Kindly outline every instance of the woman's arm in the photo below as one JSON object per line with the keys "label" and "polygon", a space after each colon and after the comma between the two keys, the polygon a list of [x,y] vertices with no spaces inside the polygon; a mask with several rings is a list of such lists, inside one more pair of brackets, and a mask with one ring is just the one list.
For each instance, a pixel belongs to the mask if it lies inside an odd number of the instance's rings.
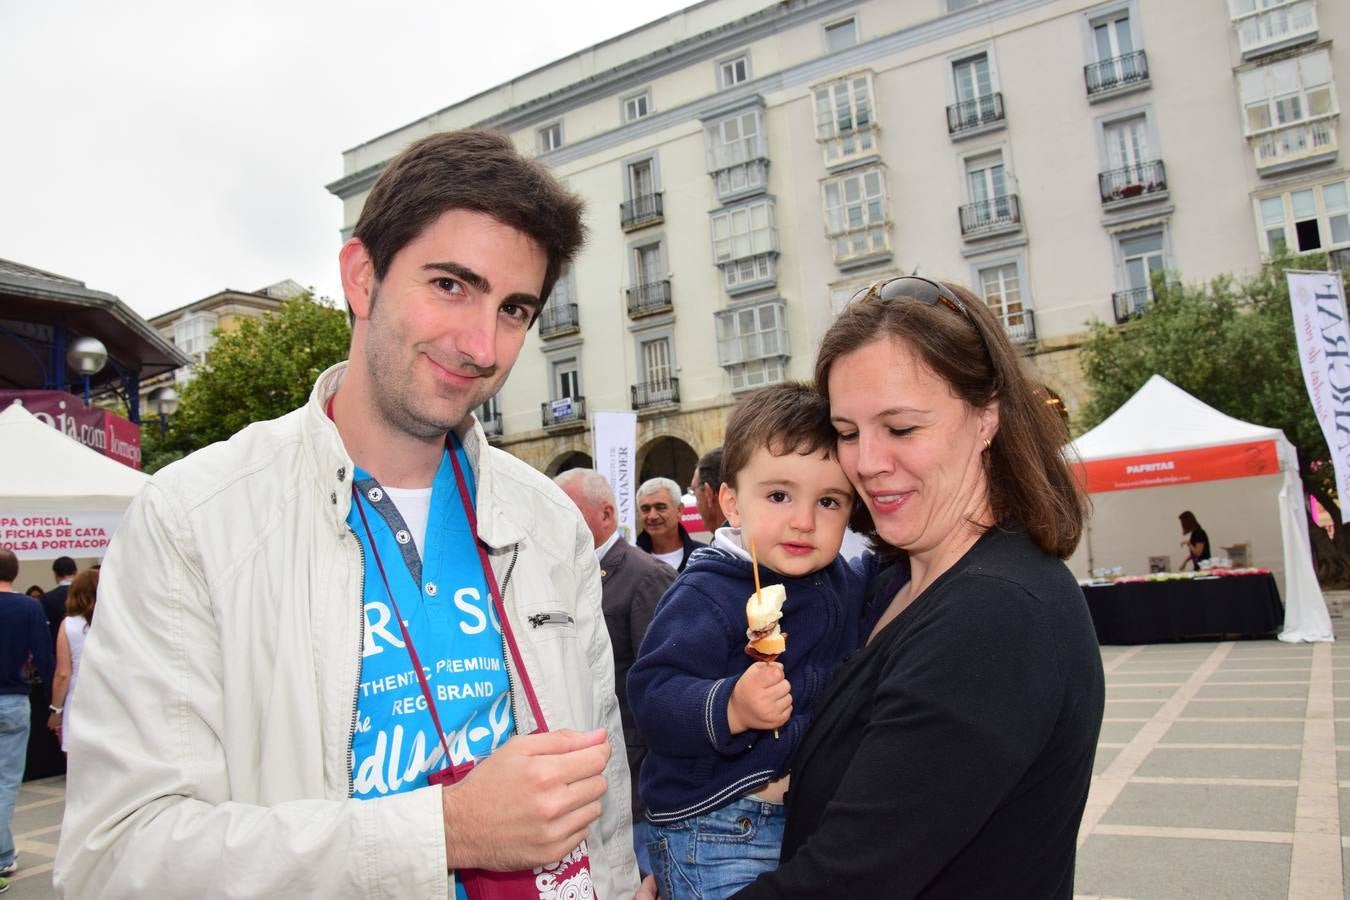
{"label": "woman's arm", "polygon": [[794,791],[812,777],[811,767],[848,766],[816,829],[788,861],[735,896],[740,900],[757,898],[817,898],[876,895],[877,885],[886,885],[886,897],[918,897],[943,868],[972,840],[1033,762],[1050,734],[1063,692],[1049,628],[1020,589],[994,579],[972,579],[960,585],[965,602],[949,603],[891,649],[860,743],[851,760],[832,756],[828,737],[804,769],[794,769]]}
{"label": "woman's arm", "polygon": [[[64,709],[72,669],[70,648],[67,632],[70,619],[65,617],[59,627],[56,644],[56,668],[52,683],[51,706]],[[49,729],[60,736],[62,721],[62,712],[51,711],[47,725]]]}

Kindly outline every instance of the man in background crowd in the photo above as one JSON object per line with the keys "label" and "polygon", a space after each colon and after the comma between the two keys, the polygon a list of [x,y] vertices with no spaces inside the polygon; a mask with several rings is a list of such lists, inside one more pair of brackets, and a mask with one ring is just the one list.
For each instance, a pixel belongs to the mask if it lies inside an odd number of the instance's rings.
{"label": "man in background crowd", "polygon": [[52,590],[44,594],[41,600],[54,648],[61,623],[65,616],[65,607],[69,586],[77,574],[77,566],[71,557],[63,556],[56,559],[53,564],[53,572],[58,585]]}
{"label": "man in background crowd", "polygon": [[704,454],[697,463],[694,478],[690,488],[695,498],[695,502],[706,531],[713,533],[719,528],[727,524],[727,520],[720,507],[719,494],[722,482],[721,472],[722,456],[722,448],[718,447]]}
{"label": "man in background crowd", "polygon": [[644,531],[637,537],[637,546],[677,571],[683,571],[690,554],[703,544],[693,539],[680,522],[682,508],[680,487],[672,478],[656,477],[643,482],[636,494],[639,515]]}

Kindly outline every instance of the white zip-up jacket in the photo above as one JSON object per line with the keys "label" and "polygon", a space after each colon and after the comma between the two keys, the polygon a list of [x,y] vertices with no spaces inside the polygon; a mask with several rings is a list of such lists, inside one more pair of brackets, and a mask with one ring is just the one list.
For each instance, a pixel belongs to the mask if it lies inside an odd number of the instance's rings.
{"label": "white zip-up jacket", "polygon": [[[324,408],[346,369],[344,362],[320,375],[307,406],[275,420],[256,424],[159,472],[134,500],[103,562],[98,609],[81,668],[79,721],[71,734],[65,813],[54,876],[58,896],[83,900],[106,897],[443,898],[453,895],[453,873],[446,873],[441,788],[432,787],[372,800],[350,799],[351,743],[364,640],[363,561],[359,542],[347,524],[354,465]],[[488,443],[478,422],[470,421],[460,435],[476,473],[476,511],[522,659],[550,729],[607,729],[613,751],[605,770],[609,790],[588,842],[596,895],[603,900],[628,900],[639,886],[632,846],[629,780],[593,539],[571,501],[544,476]],[[531,732],[535,721],[512,673],[517,733]]]}

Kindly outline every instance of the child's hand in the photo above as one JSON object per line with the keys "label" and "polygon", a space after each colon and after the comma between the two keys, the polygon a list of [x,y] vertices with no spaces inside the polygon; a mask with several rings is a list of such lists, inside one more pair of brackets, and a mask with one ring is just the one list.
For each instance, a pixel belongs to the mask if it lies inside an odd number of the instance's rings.
{"label": "child's hand", "polygon": [[727,713],[729,729],[733,735],[752,729],[766,730],[780,728],[789,720],[792,710],[791,686],[780,663],[756,662],[740,677],[729,700]]}

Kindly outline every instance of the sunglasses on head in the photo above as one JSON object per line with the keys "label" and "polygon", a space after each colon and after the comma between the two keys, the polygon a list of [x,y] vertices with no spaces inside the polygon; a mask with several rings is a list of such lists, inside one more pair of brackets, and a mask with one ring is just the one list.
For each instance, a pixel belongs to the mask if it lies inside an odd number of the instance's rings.
{"label": "sunglasses on head", "polygon": [[974,326],[974,321],[965,303],[949,289],[938,283],[918,275],[907,275],[878,282],[859,291],[850,299],[849,303],[873,301],[893,301],[899,299],[913,299],[932,305],[943,305],[963,316]]}

